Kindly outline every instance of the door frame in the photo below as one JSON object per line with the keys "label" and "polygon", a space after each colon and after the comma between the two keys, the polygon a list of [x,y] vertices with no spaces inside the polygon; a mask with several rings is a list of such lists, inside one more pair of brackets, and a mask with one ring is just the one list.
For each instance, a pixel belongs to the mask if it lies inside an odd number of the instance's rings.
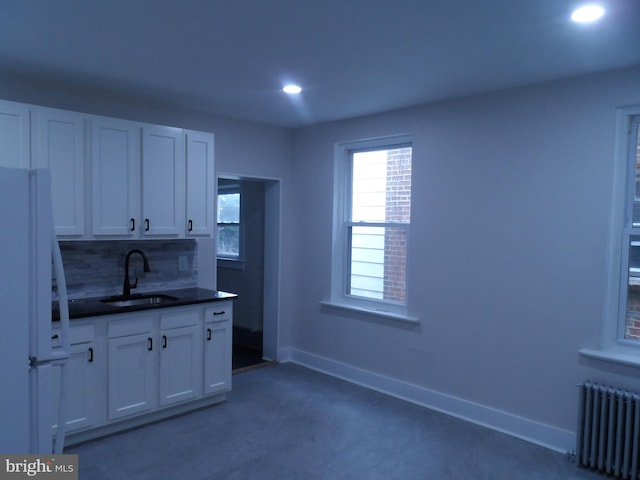
{"label": "door frame", "polygon": [[[265,189],[264,199],[265,205],[264,232],[263,321],[263,359],[279,361],[279,319],[280,303],[281,215],[281,179],[276,177],[258,176],[225,172],[218,172],[215,179],[215,212],[217,212],[217,191],[219,179],[227,179],[243,181],[263,182]],[[214,250],[214,263],[217,272],[217,264]]]}

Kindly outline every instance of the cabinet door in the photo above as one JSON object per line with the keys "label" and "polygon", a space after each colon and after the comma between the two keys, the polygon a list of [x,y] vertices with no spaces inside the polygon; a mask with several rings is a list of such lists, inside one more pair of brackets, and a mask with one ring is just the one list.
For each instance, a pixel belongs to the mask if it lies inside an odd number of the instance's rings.
{"label": "cabinet door", "polygon": [[215,307],[205,309],[204,342],[204,393],[208,394],[231,390],[232,362],[232,304],[228,302],[222,302]]}
{"label": "cabinet door", "polygon": [[191,131],[187,131],[185,136],[186,140],[186,206],[187,236],[213,236],[214,217],[213,196],[215,178],[214,173],[214,135],[208,133]]}
{"label": "cabinet door", "polygon": [[142,169],[142,194],[143,228],[142,232],[144,236],[162,235],[178,237],[184,236],[185,228],[185,171],[183,133],[181,129],[169,127],[151,126],[143,126]]}
{"label": "cabinet door", "polygon": [[139,167],[140,161],[139,128],[132,124],[124,121],[94,117],[91,121],[91,154],[92,218],[92,232],[94,236],[113,235],[124,237],[134,236],[139,228]]}
{"label": "cabinet door", "polygon": [[232,336],[232,328],[230,322],[215,323],[205,324],[204,383],[204,393],[208,394],[231,390],[231,377],[232,373],[231,362]]}
{"label": "cabinet door", "polygon": [[160,370],[160,405],[167,405],[195,398],[201,395],[201,379],[202,372],[201,361],[202,355],[200,347],[201,341],[201,329],[196,325],[184,327],[161,331]]}
{"label": "cabinet door", "polygon": [[108,419],[112,420],[152,410],[155,406],[155,389],[157,373],[153,360],[156,346],[151,332],[147,333],[108,339]]}
{"label": "cabinet door", "polygon": [[85,203],[84,168],[84,121],[82,115],[71,112],[47,109],[36,109],[34,115],[35,135],[32,135],[32,148],[34,153],[33,168],[49,168],[51,172],[51,182],[54,223],[57,235],[80,236],[85,233],[85,214],[84,207]]}
{"label": "cabinet door", "polygon": [[30,168],[30,113],[29,106],[17,103],[0,101],[0,167],[23,168]]}
{"label": "cabinet door", "polygon": [[[96,407],[102,404],[98,399],[104,392],[100,387],[100,376],[98,368],[99,363],[96,359],[97,352],[95,343],[92,342],[70,346],[70,357],[65,366],[65,374],[68,380],[66,384],[67,388],[64,393],[65,401],[64,418],[66,422],[67,433],[93,426],[97,426],[99,415]],[[59,395],[61,368],[57,367],[56,372],[53,412],[56,419],[59,406]],[[53,425],[54,433],[58,425]]]}

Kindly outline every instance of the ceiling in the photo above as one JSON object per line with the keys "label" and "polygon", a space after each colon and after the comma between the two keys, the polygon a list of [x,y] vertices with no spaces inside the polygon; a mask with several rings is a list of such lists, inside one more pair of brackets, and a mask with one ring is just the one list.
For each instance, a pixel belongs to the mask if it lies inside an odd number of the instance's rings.
{"label": "ceiling", "polygon": [[[456,97],[471,95],[581,74],[640,64],[640,0],[600,0],[608,12],[598,24],[581,25],[570,22],[569,17],[578,0],[139,0],[0,0],[0,71],[48,79],[117,92],[177,106],[281,126],[293,127],[369,114]],[[294,98],[280,91],[285,82],[299,83],[304,91]]]}

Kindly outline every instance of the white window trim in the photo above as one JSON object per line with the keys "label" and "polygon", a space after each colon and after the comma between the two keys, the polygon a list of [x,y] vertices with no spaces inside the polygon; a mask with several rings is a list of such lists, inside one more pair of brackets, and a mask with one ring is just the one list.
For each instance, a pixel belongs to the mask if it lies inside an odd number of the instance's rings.
{"label": "white window trim", "polygon": [[612,201],[611,206],[607,282],[607,288],[603,318],[602,338],[600,347],[580,349],[580,354],[588,358],[640,368],[640,342],[624,340],[621,332],[620,309],[627,306],[621,304],[622,295],[621,286],[626,285],[628,272],[621,272],[624,253],[622,243],[622,233],[625,226],[628,197],[629,175],[628,169],[629,159],[629,134],[632,118],[640,115],[640,104],[616,109],[616,118],[615,149],[614,155],[612,193]]}
{"label": "white window trim", "polygon": [[[346,286],[348,267],[347,243],[346,239],[347,231],[344,219],[347,218],[347,206],[348,184],[350,177],[348,170],[350,152],[355,150],[390,147],[396,145],[413,145],[412,135],[403,134],[397,135],[337,143],[334,148],[334,189],[333,212],[332,252],[330,299],[321,301],[321,305],[354,312],[368,314],[378,318],[393,320],[415,324],[420,323],[416,317],[409,315],[408,308],[410,298],[408,284],[409,271],[411,262],[407,260],[407,289],[404,304],[382,300],[362,298],[346,294]],[[407,259],[409,254],[410,230],[410,224],[407,233]]]}
{"label": "white window trim", "polygon": [[408,314],[404,314],[382,309],[368,308],[348,304],[338,303],[334,301],[320,301],[320,306],[356,313],[362,313],[375,318],[389,320],[397,321],[405,323],[418,325],[420,323],[418,317],[412,316]]}

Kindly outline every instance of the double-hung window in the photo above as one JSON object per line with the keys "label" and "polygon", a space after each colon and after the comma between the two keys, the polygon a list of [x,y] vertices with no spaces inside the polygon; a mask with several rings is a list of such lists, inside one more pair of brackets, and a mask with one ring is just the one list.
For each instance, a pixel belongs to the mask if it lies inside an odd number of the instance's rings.
{"label": "double-hung window", "polygon": [[241,202],[241,194],[239,185],[229,185],[227,186],[219,186],[217,201],[217,255],[218,259],[229,260],[241,260],[241,226],[240,222]]}
{"label": "double-hung window", "polygon": [[620,256],[622,265],[620,276],[620,299],[618,311],[618,338],[625,343],[631,343],[640,346],[640,115],[630,117],[627,131],[628,135],[626,152],[627,170],[626,200],[624,225],[622,229],[622,247]]}
{"label": "double-hung window", "polygon": [[410,136],[403,135],[336,145],[334,228],[331,297],[331,303],[406,315],[407,299],[407,259],[411,210],[411,183],[412,145]]}

